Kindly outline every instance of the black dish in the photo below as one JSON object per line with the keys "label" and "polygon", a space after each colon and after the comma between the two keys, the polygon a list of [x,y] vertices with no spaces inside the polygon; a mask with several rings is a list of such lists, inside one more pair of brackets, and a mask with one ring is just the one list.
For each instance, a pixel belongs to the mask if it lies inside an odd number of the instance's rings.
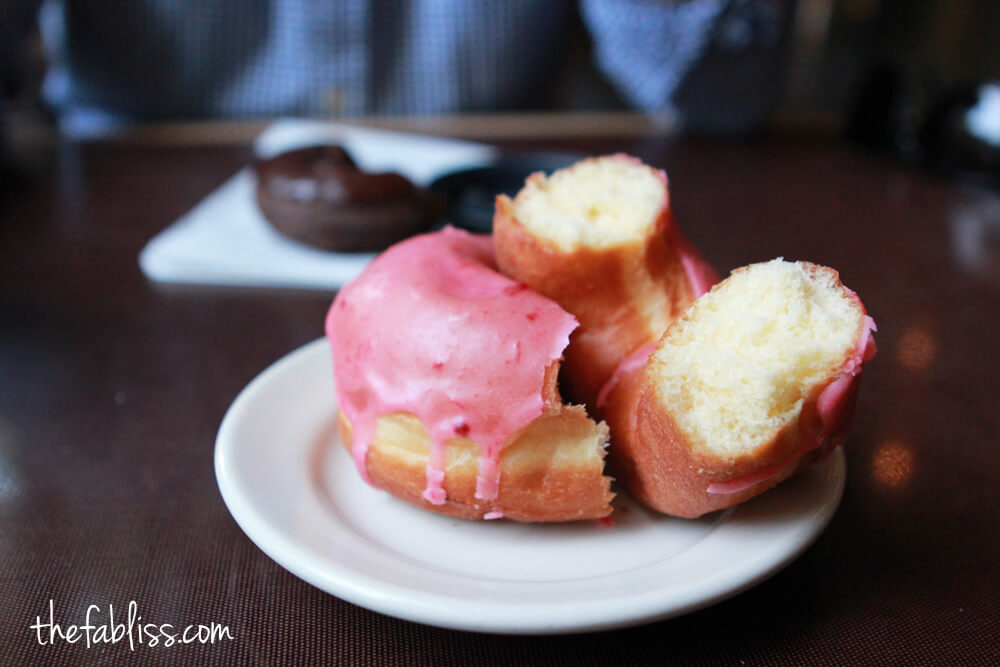
{"label": "black dish", "polygon": [[443,198],[447,203],[445,219],[453,225],[478,233],[491,233],[495,199],[498,194],[506,194],[512,197],[523,187],[526,178],[532,173],[542,171],[547,173],[569,166],[584,157],[576,153],[545,152],[504,155],[492,165],[452,172],[438,178],[430,184],[429,189]]}

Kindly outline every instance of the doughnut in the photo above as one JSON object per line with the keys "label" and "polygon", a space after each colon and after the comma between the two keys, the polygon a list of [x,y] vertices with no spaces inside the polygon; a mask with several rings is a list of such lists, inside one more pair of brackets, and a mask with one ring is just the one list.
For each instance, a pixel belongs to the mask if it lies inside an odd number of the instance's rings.
{"label": "doughnut", "polygon": [[612,431],[609,466],[631,494],[647,505],[666,514],[691,518],[739,504],[777,485],[810,462],[823,459],[846,439],[864,363],[875,356],[874,323],[856,294],[843,285],[836,270],[805,262],[787,262],[779,259],[738,269],[690,306],[667,330],[646,361],[631,364],[611,393],[604,415]]}
{"label": "doughnut", "polygon": [[690,519],[739,504],[779,484],[810,463],[823,460],[847,438],[863,366],[875,356],[874,323],[858,296],[842,283],[836,270],[806,262],[770,261],[737,269],[723,282],[678,228],[671,213],[666,175],[622,154],[585,160],[548,177],[534,173],[515,198],[497,197],[493,238],[449,228],[398,243],[376,258],[332,303],[325,325],[333,356],[340,435],[364,480],[411,504],[454,517],[535,522],[601,518],[611,513],[610,471],[637,500],[661,513]]}
{"label": "doughnut", "polygon": [[614,372],[626,358],[655,344],[668,326],[693,301],[718,281],[718,275],[680,231],[672,213],[666,174],[624,154],[586,159],[550,175],[533,173],[513,200],[502,194],[496,200],[494,227],[497,262],[501,271],[557,302],[581,322],[566,351],[562,370],[567,397],[596,410],[607,394]]}
{"label": "doughnut", "polygon": [[492,239],[449,227],[399,243],[377,257],[358,278],[339,292],[326,317],[326,331],[333,357],[340,434],[364,480],[405,501],[436,512],[467,519],[504,518],[528,522],[602,518],[611,512],[610,478],[603,475],[608,427],[589,418],[584,407],[562,404],[557,382],[561,359],[578,321],[552,300],[497,272]]}
{"label": "doughnut", "polygon": [[843,286],[835,270],[807,263],[776,261],[736,270],[724,283],[681,233],[671,213],[666,175],[622,154],[585,160],[549,176],[533,174],[515,198],[497,197],[494,224],[497,261],[502,271],[552,299],[578,318],[581,326],[572,334],[562,371],[566,396],[584,402],[607,421],[611,433],[607,468],[641,503],[666,514],[691,518],[736,505],[778,484],[812,461],[823,459],[846,439],[863,364],[875,354],[874,323],[855,294]]}
{"label": "doughnut", "polygon": [[325,250],[344,252],[381,250],[395,242],[426,230],[442,212],[442,204],[398,173],[369,173],[359,170],[347,152],[339,146],[323,145],[297,149],[255,162],[257,179],[256,198],[262,214],[279,233],[296,241]]}

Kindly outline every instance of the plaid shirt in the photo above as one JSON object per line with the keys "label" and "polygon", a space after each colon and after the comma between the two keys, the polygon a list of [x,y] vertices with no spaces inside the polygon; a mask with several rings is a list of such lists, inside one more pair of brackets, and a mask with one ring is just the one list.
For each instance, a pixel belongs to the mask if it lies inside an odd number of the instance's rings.
{"label": "plaid shirt", "polygon": [[[43,87],[44,98],[57,114],[64,132],[77,136],[99,134],[131,121],[187,118],[290,115],[432,114],[441,112],[523,108],[543,99],[565,57],[566,37],[577,7],[593,40],[595,63],[628,103],[645,110],[679,108],[683,115],[697,114],[698,97],[715,98],[706,113],[729,115],[721,124],[737,125],[767,106],[775,90],[776,71],[793,0],[689,0],[685,2],[646,0],[379,0],[190,0],[47,0],[37,12],[50,65]],[[0,58],[12,61],[14,48],[39,6],[39,0],[3,0],[0,10]],[[706,92],[686,84],[696,75],[710,82]],[[683,104],[685,86],[695,92],[693,101]]]}

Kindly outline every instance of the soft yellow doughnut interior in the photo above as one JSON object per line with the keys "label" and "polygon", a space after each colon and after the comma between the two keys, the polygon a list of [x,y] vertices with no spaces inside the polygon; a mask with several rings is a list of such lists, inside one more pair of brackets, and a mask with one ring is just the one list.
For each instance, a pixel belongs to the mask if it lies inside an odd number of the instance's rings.
{"label": "soft yellow doughnut interior", "polygon": [[[503,450],[500,463],[505,477],[513,478],[543,470],[574,468],[595,468],[598,472],[603,468],[604,448],[608,440],[607,426],[603,423],[595,423],[587,417],[583,408],[574,406],[554,406],[524,429],[513,435]],[[378,417],[372,447],[407,465],[427,466],[430,438],[422,423],[413,414],[395,413]],[[481,454],[481,446],[467,438],[453,438],[446,447],[446,476],[461,475],[475,476]]]}
{"label": "soft yellow doughnut interior", "polygon": [[666,203],[666,189],[654,170],[621,155],[585,160],[547,176],[533,176],[513,201],[514,216],[534,235],[550,240],[562,250],[571,251],[581,246],[603,248],[644,240],[649,233],[658,213]]}
{"label": "soft yellow doughnut interior", "polygon": [[670,327],[651,358],[650,372],[659,397],[690,441],[715,455],[730,456],[752,453],[757,446],[770,441],[780,429],[799,416],[805,398],[820,384],[831,381],[855,346],[862,324],[862,309],[836,282],[836,273],[830,270],[811,271],[801,264],[778,259],[737,271],[693,304],[684,316]]}

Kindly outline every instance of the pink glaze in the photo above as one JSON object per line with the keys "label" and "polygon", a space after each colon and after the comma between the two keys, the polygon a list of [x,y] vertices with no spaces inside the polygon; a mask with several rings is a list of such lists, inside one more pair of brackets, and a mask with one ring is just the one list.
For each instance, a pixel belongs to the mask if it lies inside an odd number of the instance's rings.
{"label": "pink glaze", "polygon": [[[737,493],[766,480],[797,464],[807,454],[819,449],[818,461],[824,460],[845,440],[850,423],[859,379],[864,363],[873,359],[878,350],[871,334],[878,330],[874,320],[865,313],[861,333],[851,355],[842,367],[841,374],[822,390],[817,399],[816,407],[820,425],[819,432],[814,435],[803,434],[802,447],[785,461],[764,468],[748,475],[729,481],[710,484],[707,489],[708,494],[723,495]],[[860,300],[854,292],[844,287],[850,296],[863,307]]]}
{"label": "pink glaze", "polygon": [[641,348],[624,359],[615,370],[612,375],[604,384],[599,391],[596,401],[597,408],[603,407],[606,403],[607,399],[611,392],[626,376],[643,367],[646,363],[649,357],[656,348],[655,343]]}
{"label": "pink glaze", "polygon": [[671,246],[675,248],[692,291],[694,300],[708,292],[714,285],[720,281],[720,276],[715,270],[698,252],[693,245],[681,231],[675,221],[671,218],[669,230]]}
{"label": "pink glaze", "polygon": [[353,428],[352,453],[362,477],[371,484],[366,462],[377,416],[398,412],[415,414],[432,438],[423,497],[433,505],[445,502],[444,455],[447,442],[458,435],[473,440],[481,447],[476,496],[484,501],[497,498],[500,473],[499,456],[509,436],[543,414],[543,384],[547,366],[560,358],[578,321],[550,300],[497,272],[491,238],[449,228],[396,244],[374,260],[357,279],[339,293],[327,315],[326,332],[332,348],[337,401]]}
{"label": "pink glaze", "polygon": [[736,493],[741,491],[776,475],[786,468],[790,462],[797,460],[802,454],[796,454],[791,460],[781,463],[765,467],[753,473],[730,481],[710,484],[707,490],[708,494],[719,495],[726,495]]}
{"label": "pink glaze", "polygon": [[504,514],[500,511],[491,511],[484,514],[484,520],[495,520],[503,518]]}
{"label": "pink glaze", "polygon": [[689,253],[682,253],[680,257],[682,264],[696,299],[709,291],[710,291],[713,285],[719,282],[720,278],[713,268],[698,255]]}

